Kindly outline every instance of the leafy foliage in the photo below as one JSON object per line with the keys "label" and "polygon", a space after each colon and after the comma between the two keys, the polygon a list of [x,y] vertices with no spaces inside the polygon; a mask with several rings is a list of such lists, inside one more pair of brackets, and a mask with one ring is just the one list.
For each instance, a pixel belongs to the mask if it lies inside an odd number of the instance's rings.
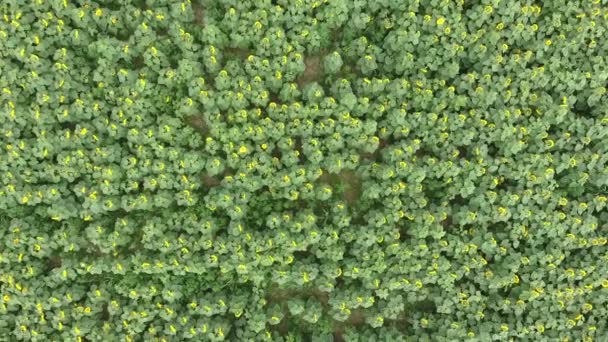
{"label": "leafy foliage", "polygon": [[608,10],[600,1],[488,1],[170,0],[4,0],[0,6],[0,176],[0,335],[11,341],[265,341],[603,341],[608,334],[608,210],[607,26]]}

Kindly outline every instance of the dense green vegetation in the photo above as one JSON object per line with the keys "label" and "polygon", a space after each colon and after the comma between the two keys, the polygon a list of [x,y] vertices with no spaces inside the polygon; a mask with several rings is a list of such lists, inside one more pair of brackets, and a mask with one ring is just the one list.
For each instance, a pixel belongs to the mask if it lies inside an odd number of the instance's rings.
{"label": "dense green vegetation", "polygon": [[608,9],[601,1],[293,0],[2,0],[0,6],[0,341],[605,341],[608,337],[608,192],[608,39]]}

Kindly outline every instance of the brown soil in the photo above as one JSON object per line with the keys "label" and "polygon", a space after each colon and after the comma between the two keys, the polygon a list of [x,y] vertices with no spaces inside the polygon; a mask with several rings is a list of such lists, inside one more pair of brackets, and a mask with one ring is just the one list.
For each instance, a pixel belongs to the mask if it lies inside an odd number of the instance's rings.
{"label": "brown soil", "polygon": [[201,178],[202,184],[204,184],[206,188],[209,188],[213,187],[218,186],[221,184],[221,180],[215,177],[210,176],[206,175],[201,176]]}
{"label": "brown soil", "polygon": [[343,198],[347,203],[352,204],[356,202],[359,198],[361,194],[361,179],[356,175],[354,171],[350,170],[344,170],[338,174],[330,174],[326,171],[318,178],[319,182],[326,183],[335,186],[341,183],[344,184]]}
{"label": "brown soil", "polygon": [[361,181],[358,176],[357,177],[353,171],[348,170],[341,173],[340,176],[343,182],[346,184],[344,192],[344,198],[346,202],[351,204],[357,201],[360,196],[361,192]]}
{"label": "brown soil", "polygon": [[320,82],[322,74],[321,65],[321,55],[314,55],[313,56],[305,57],[304,64],[305,62],[305,69],[302,75],[296,79],[296,82],[300,88],[301,88],[308,84],[312,82]]}
{"label": "brown soil", "polygon": [[241,48],[227,48],[223,51],[228,55],[234,56],[244,60],[252,54],[250,50],[249,49]]}
{"label": "brown soil", "polygon": [[62,258],[58,256],[51,256],[47,258],[46,265],[49,270],[50,270],[58,268],[62,266]]}
{"label": "brown soil", "polygon": [[202,134],[206,134],[208,131],[208,127],[204,119],[201,115],[198,115],[194,116],[190,116],[186,118],[186,123],[190,126],[194,128]]}
{"label": "brown soil", "polygon": [[194,18],[195,24],[201,26],[205,26],[205,15],[204,10],[201,3],[200,4],[200,0],[196,0],[192,2],[192,6],[194,13]]}

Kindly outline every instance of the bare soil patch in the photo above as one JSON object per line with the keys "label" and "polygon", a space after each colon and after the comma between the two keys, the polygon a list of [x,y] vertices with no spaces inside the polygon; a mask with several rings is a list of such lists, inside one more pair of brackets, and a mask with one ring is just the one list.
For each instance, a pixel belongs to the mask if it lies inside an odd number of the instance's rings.
{"label": "bare soil patch", "polygon": [[305,69],[302,75],[296,79],[296,82],[300,88],[301,88],[310,83],[315,82],[320,82],[322,75],[321,58],[322,60],[321,55],[314,55],[312,56],[305,57],[304,64],[305,62]]}

